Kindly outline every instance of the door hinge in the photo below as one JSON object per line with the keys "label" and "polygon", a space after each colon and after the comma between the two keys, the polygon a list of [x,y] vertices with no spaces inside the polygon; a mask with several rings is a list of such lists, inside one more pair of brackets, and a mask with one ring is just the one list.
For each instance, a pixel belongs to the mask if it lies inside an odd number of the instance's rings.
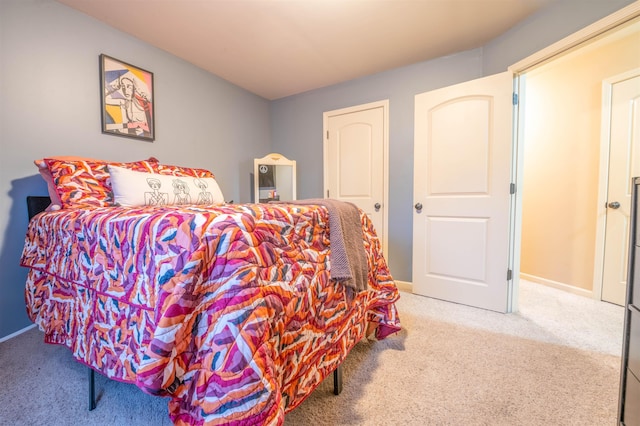
{"label": "door hinge", "polygon": [[327,190],[326,193],[326,198],[330,198],[329,194],[329,190]]}
{"label": "door hinge", "polygon": [[518,94],[514,92],[512,95],[512,101],[513,105],[518,105]]}
{"label": "door hinge", "polygon": [[326,134],[326,139],[329,139],[329,132],[327,129]]}
{"label": "door hinge", "polygon": [[510,183],[510,194],[515,194],[516,192],[516,187],[515,183]]}
{"label": "door hinge", "polygon": [[507,281],[511,281],[512,279],[512,270],[510,269],[508,269],[507,274]]}

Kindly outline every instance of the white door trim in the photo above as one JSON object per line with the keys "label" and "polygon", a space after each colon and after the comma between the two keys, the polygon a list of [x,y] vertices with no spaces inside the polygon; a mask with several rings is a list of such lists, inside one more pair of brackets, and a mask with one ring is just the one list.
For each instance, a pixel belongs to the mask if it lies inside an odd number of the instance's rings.
{"label": "white door trim", "polygon": [[606,223],[607,209],[605,205],[608,198],[608,186],[609,164],[611,113],[611,103],[612,89],[614,84],[634,77],[640,75],[640,68],[638,68],[603,80],[602,87],[602,100],[601,123],[599,177],[596,233],[594,265],[593,286],[592,297],[598,300],[602,300],[605,249]]}
{"label": "white door trim", "polygon": [[523,73],[532,68],[564,52],[590,40],[595,37],[605,32],[640,16],[640,0],[629,5],[564,38],[508,67],[515,75]]}
{"label": "white door trim", "polygon": [[383,214],[383,228],[381,233],[383,237],[381,243],[384,257],[388,260],[388,241],[389,191],[388,187],[389,179],[389,99],[363,104],[331,111],[323,112],[323,197],[326,197],[329,186],[328,142],[327,135],[329,127],[329,118],[333,116],[352,113],[381,107],[383,111],[383,200],[382,206]]}

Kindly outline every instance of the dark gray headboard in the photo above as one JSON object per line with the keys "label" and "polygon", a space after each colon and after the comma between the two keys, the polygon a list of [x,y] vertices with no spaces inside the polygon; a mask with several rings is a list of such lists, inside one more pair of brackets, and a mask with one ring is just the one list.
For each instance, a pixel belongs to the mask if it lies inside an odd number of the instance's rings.
{"label": "dark gray headboard", "polygon": [[34,216],[39,213],[43,211],[50,205],[51,201],[50,197],[46,196],[27,196],[27,204],[29,220]]}

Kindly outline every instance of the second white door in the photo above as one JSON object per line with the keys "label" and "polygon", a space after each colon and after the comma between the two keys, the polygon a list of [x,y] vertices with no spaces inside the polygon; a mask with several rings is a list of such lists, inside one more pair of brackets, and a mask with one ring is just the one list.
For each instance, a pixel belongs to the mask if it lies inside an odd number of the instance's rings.
{"label": "second white door", "polygon": [[324,113],[324,183],[325,197],[353,203],[364,211],[371,218],[386,256],[387,198],[387,187],[388,173],[387,169],[388,135],[388,101],[382,101]]}
{"label": "second white door", "polygon": [[632,184],[632,178],[640,175],[640,77],[636,73],[635,77],[627,76],[610,84],[610,104],[604,108],[610,113],[603,124],[608,129],[609,151],[608,186],[606,212],[605,245],[603,267],[602,300],[620,305],[624,304],[626,296],[627,266]]}

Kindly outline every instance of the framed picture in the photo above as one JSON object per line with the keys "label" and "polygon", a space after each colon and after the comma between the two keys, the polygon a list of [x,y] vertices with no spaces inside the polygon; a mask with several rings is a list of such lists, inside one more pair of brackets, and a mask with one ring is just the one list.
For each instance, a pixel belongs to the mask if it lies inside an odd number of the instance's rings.
{"label": "framed picture", "polygon": [[153,73],[114,58],[101,54],[99,58],[100,66],[101,102],[102,133],[151,141],[155,140],[155,125],[153,83]]}

